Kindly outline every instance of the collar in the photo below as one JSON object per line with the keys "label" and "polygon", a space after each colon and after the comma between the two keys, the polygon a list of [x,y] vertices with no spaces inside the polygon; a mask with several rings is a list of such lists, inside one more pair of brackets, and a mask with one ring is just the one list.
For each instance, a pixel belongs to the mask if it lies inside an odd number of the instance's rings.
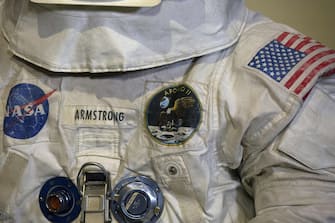
{"label": "collar", "polygon": [[91,7],[83,6],[71,6],[45,5],[33,3],[28,0],[6,0],[3,6],[2,19],[2,26],[3,32],[9,43],[10,50],[16,55],[34,64],[55,72],[101,72],[130,71],[156,67],[208,54],[232,46],[238,39],[246,23],[247,13],[243,0],[185,0],[181,1],[165,0],[158,6],[150,8]]}

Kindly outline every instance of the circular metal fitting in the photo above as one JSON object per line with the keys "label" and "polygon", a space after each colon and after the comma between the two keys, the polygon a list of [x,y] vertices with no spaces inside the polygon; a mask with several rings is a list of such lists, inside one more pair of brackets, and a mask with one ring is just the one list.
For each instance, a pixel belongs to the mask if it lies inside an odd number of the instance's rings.
{"label": "circular metal fitting", "polygon": [[40,208],[45,217],[51,222],[56,223],[67,223],[71,222],[76,219],[79,215],[81,211],[81,196],[77,188],[70,179],[63,177],[56,177],[48,180],[43,186],[40,192],[39,196],[39,200]]}
{"label": "circular metal fitting", "polygon": [[72,199],[70,193],[69,195],[68,191],[60,190],[61,191],[56,191],[49,195],[48,196],[46,200],[46,206],[49,211],[53,213],[64,213],[70,210],[71,206]]}
{"label": "circular metal fitting", "polygon": [[156,182],[147,177],[141,176],[133,177],[126,178],[122,180],[117,184],[112,192],[111,197],[111,210],[115,218],[121,223],[153,223],[157,221],[161,215],[164,205],[164,200],[163,195],[161,191]]}

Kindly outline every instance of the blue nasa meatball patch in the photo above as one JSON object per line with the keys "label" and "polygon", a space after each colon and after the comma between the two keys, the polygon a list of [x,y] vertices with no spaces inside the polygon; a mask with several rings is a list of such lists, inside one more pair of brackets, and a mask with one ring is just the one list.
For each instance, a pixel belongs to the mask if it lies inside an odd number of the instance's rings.
{"label": "blue nasa meatball patch", "polygon": [[28,139],[33,137],[39,133],[46,123],[48,118],[49,110],[49,105],[48,98],[56,91],[54,90],[46,94],[45,94],[43,90],[33,84],[23,83],[17,85],[12,88],[9,94],[6,106],[6,112],[4,122],[4,132],[7,136],[18,139]]}

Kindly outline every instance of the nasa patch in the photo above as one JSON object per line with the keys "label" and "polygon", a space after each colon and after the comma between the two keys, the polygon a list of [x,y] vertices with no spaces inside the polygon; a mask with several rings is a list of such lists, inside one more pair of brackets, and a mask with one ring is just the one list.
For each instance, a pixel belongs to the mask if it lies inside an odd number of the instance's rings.
{"label": "nasa patch", "polygon": [[11,89],[7,100],[5,117],[4,122],[4,132],[7,136],[18,139],[26,139],[31,138],[38,134],[47,122],[49,111],[49,105],[48,98],[57,90],[53,90],[46,95],[42,89],[32,84],[22,83],[15,86]]}
{"label": "nasa patch", "polygon": [[201,118],[201,106],[197,97],[191,88],[185,85],[180,85],[176,86],[172,86],[162,90],[151,99],[146,112],[147,127],[150,134],[160,143],[168,145],[177,145],[182,144],[188,140],[198,128]]}

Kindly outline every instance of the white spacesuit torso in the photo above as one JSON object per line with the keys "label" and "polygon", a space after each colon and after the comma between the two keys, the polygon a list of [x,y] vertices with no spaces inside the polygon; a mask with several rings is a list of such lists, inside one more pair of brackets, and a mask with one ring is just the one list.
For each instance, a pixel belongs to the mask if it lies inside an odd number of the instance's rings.
{"label": "white spacesuit torso", "polygon": [[[246,9],[241,1],[232,0],[207,2],[203,0],[164,1],[158,7],[137,9],[87,8],[41,5],[22,0],[4,2],[2,20],[4,36],[1,40],[0,108],[0,130],[0,222],[34,223],[49,222],[40,207],[42,186],[50,179],[59,176],[71,179],[74,184],[81,167],[87,163],[99,163],[110,175],[110,187],[116,189],[119,182],[130,177],[144,176],[158,184],[165,203],[154,210],[158,222],[189,223],[278,222],[306,222],[303,217],[313,222],[334,222],[335,148],[331,131],[335,126],[335,94],[334,86],[335,52],[286,26],[275,23]],[[135,204],[137,200],[141,204],[140,191],[127,200],[124,208],[134,215],[146,212]],[[104,222],[99,218],[87,212],[86,222]],[[114,209],[110,213],[113,222],[118,222]],[[81,222],[79,216],[74,222]]]}

